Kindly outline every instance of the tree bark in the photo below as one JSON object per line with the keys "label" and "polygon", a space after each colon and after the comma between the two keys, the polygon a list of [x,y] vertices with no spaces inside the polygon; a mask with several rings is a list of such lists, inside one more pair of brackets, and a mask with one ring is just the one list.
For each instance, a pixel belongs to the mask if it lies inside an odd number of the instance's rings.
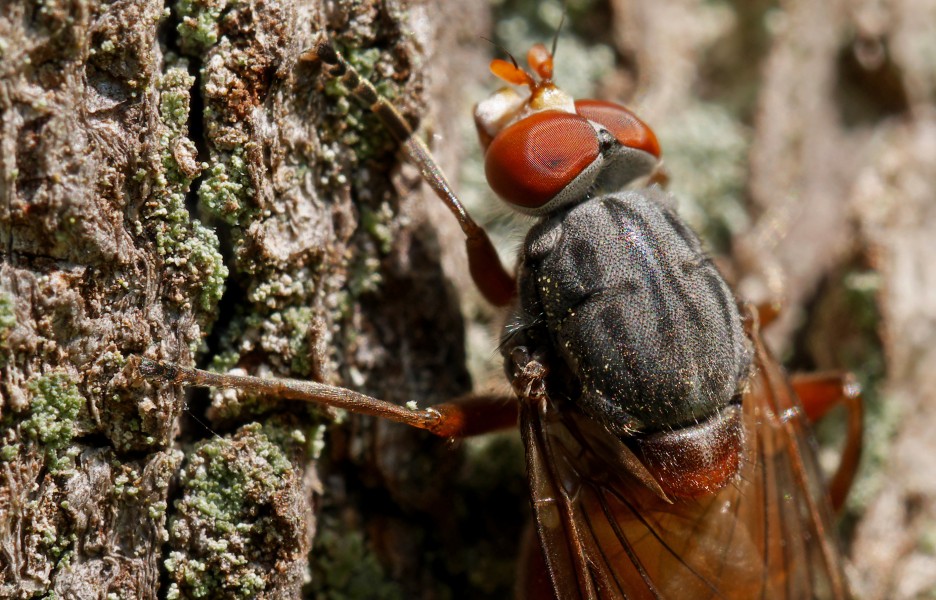
{"label": "tree bark", "polygon": [[[165,13],[163,2],[4,3],[2,16],[3,198],[2,210],[3,435],[0,597],[30,597],[51,592],[70,597],[297,596],[312,570],[316,576],[306,592],[316,596],[389,571],[362,539],[377,517],[357,518],[349,508],[373,490],[383,490],[391,525],[423,519],[391,507],[406,492],[393,460],[433,443],[355,419],[354,446],[343,453],[337,440],[322,454],[323,424],[329,419],[314,410],[217,394],[206,418],[206,397],[141,381],[131,357],[141,355],[189,364],[212,356],[215,366],[241,366],[257,373],[300,376],[350,385],[394,401],[434,402],[467,391],[459,308],[438,264],[439,243],[412,193],[419,179],[399,172],[394,144],[375,118],[297,59],[316,31],[329,28],[337,45],[417,123],[427,105],[423,66],[446,38],[463,32],[460,25],[441,35],[433,5],[270,2],[218,1],[174,3]],[[426,561],[409,554],[392,566],[411,582],[383,586],[411,589]],[[417,499],[428,512],[443,498],[426,472]],[[329,482],[342,492],[321,500],[320,466],[327,457]],[[483,20],[453,3],[447,14],[466,13],[458,22],[476,32]],[[310,568],[308,556],[315,527],[321,543]]]}
{"label": "tree bark", "polygon": [[[374,117],[298,57],[321,29],[424,133],[470,204],[497,235],[503,228],[479,201],[480,157],[472,147],[469,107],[497,85],[483,68],[494,48],[476,38],[491,29],[487,7],[463,2],[333,2],[180,0],[176,3],[75,1],[0,3],[0,375],[0,597],[298,597],[462,598],[510,596],[517,545],[529,514],[520,444],[513,432],[455,445],[394,425],[351,417],[335,428],[327,411],[220,391],[210,394],[145,383],[135,370],[135,356],[327,381],[397,402],[436,403],[469,391],[473,384],[508,391],[493,349],[502,316],[484,307],[470,287],[458,228],[440,204],[421,190],[415,170],[399,162],[396,146]],[[730,2],[612,0],[570,3],[557,54],[557,81],[577,94],[630,102],[660,136],[681,212],[705,235],[744,299],[783,299],[785,314],[771,332],[773,346],[797,368],[856,369],[870,402],[866,463],[844,523],[855,588],[866,598],[914,598],[936,589],[934,466],[936,273],[934,260],[936,148],[934,1]],[[562,5],[503,2],[496,10],[494,37],[519,56],[533,42],[551,39]],[[497,239],[504,249],[515,247],[516,226]]]}

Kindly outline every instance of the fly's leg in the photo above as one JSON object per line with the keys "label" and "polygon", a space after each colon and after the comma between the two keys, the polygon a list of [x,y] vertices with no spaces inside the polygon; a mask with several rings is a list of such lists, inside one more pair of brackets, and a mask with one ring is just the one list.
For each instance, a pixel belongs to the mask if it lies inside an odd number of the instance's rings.
{"label": "fly's leg", "polygon": [[150,380],[196,387],[213,387],[234,389],[286,399],[308,402],[324,406],[342,409],[353,413],[378,417],[428,431],[440,437],[455,438],[471,436],[516,426],[519,408],[513,399],[496,396],[472,395],[424,409],[398,405],[345,388],[310,381],[280,378],[265,378],[217,373],[141,358],[138,368],[141,374]]}
{"label": "fly's leg", "polygon": [[847,430],[846,439],[839,465],[829,484],[829,493],[832,507],[837,512],[841,509],[854,480],[862,451],[863,425],[863,404],[860,393],[860,387],[851,373],[832,372],[832,373],[800,374],[792,377],[792,384],[802,403],[807,416],[812,423],[822,419],[833,407],[843,404],[847,411]]}
{"label": "fly's leg", "polygon": [[522,401],[535,402],[546,397],[546,382],[547,368],[541,352],[533,352],[526,346],[518,345],[511,349],[509,355],[510,372],[509,376],[514,393]]}
{"label": "fly's leg", "polygon": [[445,176],[426,145],[386,97],[381,96],[370,82],[362,77],[332,46],[328,39],[323,35],[316,45],[301,56],[302,60],[323,63],[325,74],[338,79],[357,98],[377,115],[387,129],[402,145],[403,150],[409,160],[418,167],[424,179],[457,219],[466,237],[466,245],[470,272],[475,283],[484,297],[495,306],[504,306],[510,303],[516,294],[516,284],[513,276],[505,270],[487,234],[470,216],[453,191]]}
{"label": "fly's leg", "polygon": [[[836,512],[840,511],[853,484],[861,456],[863,435],[863,406],[860,387],[852,374],[840,372],[822,372],[824,373],[798,374],[791,376],[791,384],[802,402],[807,418],[813,423],[819,421],[835,406],[844,405],[847,412],[847,427],[846,438],[839,464],[828,486],[831,505]],[[754,307],[760,327],[764,327],[775,321],[783,311],[780,302],[758,304]]]}
{"label": "fly's leg", "polygon": [[517,427],[519,415],[516,398],[502,396],[469,394],[448,402],[436,405],[429,409],[438,412],[442,418],[442,422],[432,432],[442,437],[455,438],[469,437]]}
{"label": "fly's leg", "polygon": [[782,304],[778,301],[757,304],[754,308],[757,315],[758,322],[760,329],[764,329],[777,320],[782,312]]}
{"label": "fly's leg", "polygon": [[659,164],[650,175],[647,182],[648,185],[657,185],[667,190],[671,178],[668,170],[661,164]]}

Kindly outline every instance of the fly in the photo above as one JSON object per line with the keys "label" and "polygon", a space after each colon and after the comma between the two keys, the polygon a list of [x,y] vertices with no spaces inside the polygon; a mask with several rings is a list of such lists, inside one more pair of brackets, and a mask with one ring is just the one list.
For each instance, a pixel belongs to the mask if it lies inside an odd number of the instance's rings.
{"label": "fly", "polygon": [[[475,115],[489,185],[512,209],[537,218],[522,246],[514,276],[502,266],[486,233],[469,216],[425,145],[391,104],[350,66],[324,37],[301,59],[318,63],[376,113],[463,228],[472,278],[487,300],[512,312],[500,345],[516,402],[478,397],[424,409],[405,408],[347,389],[314,382],[218,374],[144,359],[139,369],[148,378],[189,385],[234,388],[326,405],[409,424],[444,437],[462,437],[518,424],[525,447],[538,545],[527,545],[518,590],[522,597],[593,598],[849,598],[842,558],[832,531],[832,509],[840,507],[853,477],[860,449],[861,413],[857,389],[848,377],[835,375],[788,379],[762,345],[756,311],[739,305],[692,230],[677,216],[661,186],[660,147],[653,130],[626,108],[610,102],[574,99],[553,83],[553,51],[538,43],[528,53],[529,72],[512,61],[493,60],[490,70],[509,84],[528,88],[525,95],[508,86],[476,106]],[[811,443],[808,423],[837,402],[850,407],[849,434],[841,463],[828,488],[823,484]]]}

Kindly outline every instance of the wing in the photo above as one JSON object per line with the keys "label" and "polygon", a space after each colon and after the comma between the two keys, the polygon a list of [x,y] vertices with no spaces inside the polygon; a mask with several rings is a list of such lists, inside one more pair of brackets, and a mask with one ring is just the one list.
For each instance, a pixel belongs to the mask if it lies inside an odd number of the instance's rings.
{"label": "wing", "polygon": [[521,429],[527,451],[529,476],[537,530],[555,595],[558,599],[675,598],[784,598],[849,598],[838,547],[832,535],[830,510],[804,413],[778,365],[769,357],[755,331],[756,372],[743,399],[744,446],[741,469],[731,484],[710,495],[689,500],[679,498],[670,503],[628,474],[627,463],[636,458],[623,443],[583,415],[560,410],[547,398],[523,403]]}

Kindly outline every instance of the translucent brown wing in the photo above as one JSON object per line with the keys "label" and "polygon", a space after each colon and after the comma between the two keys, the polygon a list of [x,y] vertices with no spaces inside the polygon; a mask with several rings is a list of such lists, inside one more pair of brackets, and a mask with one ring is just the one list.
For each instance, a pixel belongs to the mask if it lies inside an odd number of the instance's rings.
{"label": "translucent brown wing", "polygon": [[767,354],[759,339],[755,339],[757,356],[751,384],[743,399],[744,447],[741,469],[732,484],[708,496],[691,500],[675,499],[671,505],[629,475],[625,466],[630,450],[602,427],[572,410],[561,410],[548,398],[523,403],[521,428],[527,451],[530,483],[537,529],[555,596],[560,599],[671,598],[777,598],[849,598],[838,547],[831,533],[831,520],[825,488],[821,482],[806,418],[782,371]]}

